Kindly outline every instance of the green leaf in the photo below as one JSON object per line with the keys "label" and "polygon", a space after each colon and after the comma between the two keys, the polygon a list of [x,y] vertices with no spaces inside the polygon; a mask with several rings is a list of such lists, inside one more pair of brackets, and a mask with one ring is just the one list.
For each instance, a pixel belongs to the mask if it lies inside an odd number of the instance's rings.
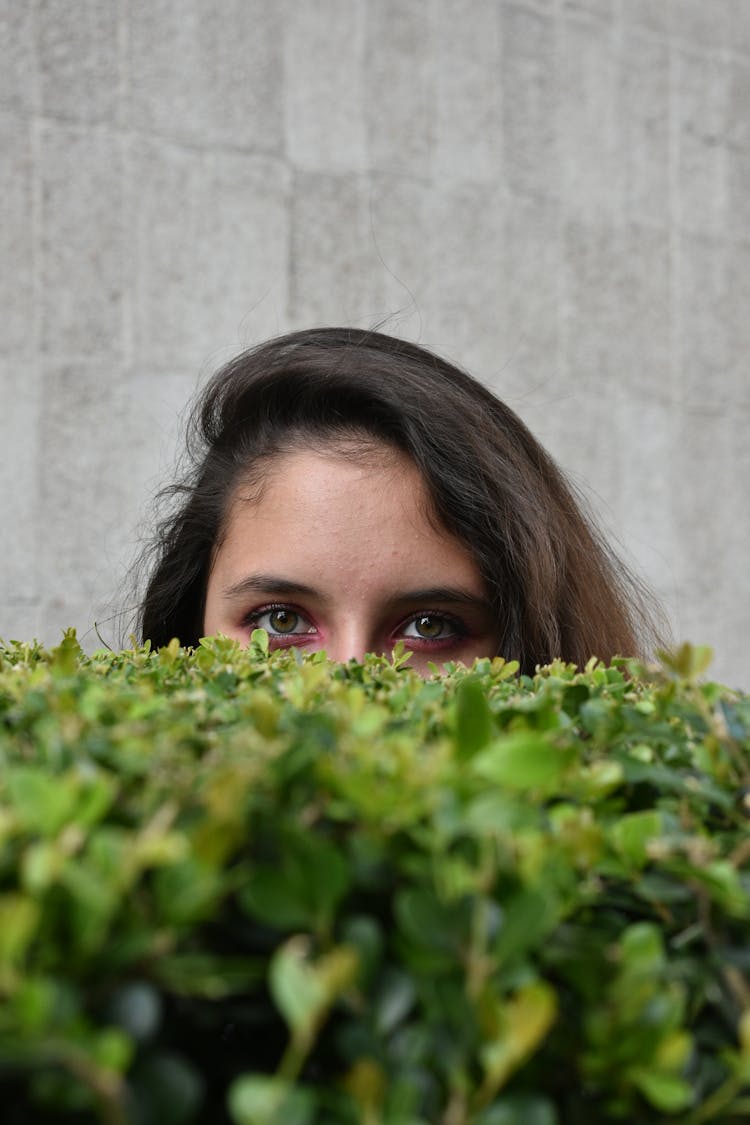
{"label": "green leaf", "polygon": [[16,766],[5,771],[3,780],[7,786],[11,802],[25,826],[32,831],[48,836],[54,835],[72,817],[78,795],[78,787],[73,778],[56,776],[45,772],[40,768]]}
{"label": "green leaf", "polygon": [[271,961],[269,983],[275,1003],[292,1031],[307,1034],[314,1026],[326,1007],[328,999],[324,983],[308,959],[309,944],[303,937],[295,937],[286,942],[274,955]]}
{"label": "green leaf", "polygon": [[324,838],[311,835],[302,842],[293,837],[285,841],[284,856],[279,866],[257,869],[241,895],[243,905],[249,913],[280,929],[309,928],[314,930],[325,929],[337,906],[349,887],[350,873],[346,860],[336,847]]}
{"label": "green leaf", "polygon": [[379,1112],[387,1089],[387,1074],[383,1069],[373,1058],[358,1058],[344,1077],[342,1084],[361,1110],[365,1121],[375,1113],[380,1116]]}
{"label": "green leaf", "polygon": [[131,1062],[133,1051],[133,1045],[130,1037],[118,1028],[109,1027],[99,1031],[92,1043],[92,1052],[98,1064],[105,1069],[120,1073],[124,1072]]}
{"label": "green leaf", "polygon": [[681,678],[689,682],[694,682],[705,674],[713,660],[714,654],[713,649],[709,646],[695,646],[686,642],[676,649],[659,651],[657,655],[665,667]]}
{"label": "green leaf", "polygon": [[659,838],[663,833],[663,823],[661,813],[657,810],[646,810],[625,815],[614,824],[612,830],[612,839],[615,846],[622,856],[637,868],[642,868],[649,860],[648,849],[650,842]]}
{"label": "green leaf", "polygon": [[222,895],[223,886],[220,874],[191,856],[164,867],[159,867],[154,874],[154,884],[159,904],[165,918],[174,924],[192,924],[209,915]]}
{"label": "green leaf", "polygon": [[470,677],[460,682],[456,694],[456,744],[457,754],[460,759],[467,759],[472,757],[490,741],[493,731],[492,715],[483,689],[479,680]]}
{"label": "green leaf", "polygon": [[397,894],[395,901],[395,914],[400,929],[414,946],[454,956],[465,946],[470,928],[471,913],[467,899],[443,901],[428,887],[405,888]]}
{"label": "green leaf", "polygon": [[274,1001],[294,1034],[303,1040],[310,1036],[330,1006],[352,983],[358,971],[359,964],[356,951],[347,946],[336,946],[313,962],[310,958],[310,942],[301,935],[288,940],[273,956],[270,967],[269,982]]}
{"label": "green leaf", "polygon": [[73,822],[84,827],[90,827],[101,820],[105,815],[116,796],[116,788],[111,778],[101,775],[86,780],[85,784],[79,787],[72,813]]}
{"label": "green leaf", "polygon": [[560,912],[559,901],[552,888],[546,892],[530,887],[521,890],[508,898],[501,908],[501,920],[498,935],[493,945],[493,951],[503,964],[508,962],[534,949],[542,942],[557,921]]}
{"label": "green leaf", "polygon": [[499,1089],[508,1079],[539,1047],[555,1019],[557,1011],[557,998],[553,989],[543,981],[537,981],[524,986],[512,997],[500,1005],[499,1029],[494,1038],[483,1044],[480,1053],[489,1086],[494,1090]]}
{"label": "green leaf", "polygon": [[309,902],[315,916],[327,919],[333,912],[347,891],[350,880],[349,870],[345,858],[335,846],[324,838],[314,836],[306,840],[298,852],[296,859],[300,879],[305,887]]}
{"label": "green leaf", "polygon": [[268,655],[269,649],[269,640],[267,631],[263,629],[254,629],[251,634],[250,640],[251,648],[254,654],[260,656]]}
{"label": "green leaf", "polygon": [[619,945],[619,952],[621,959],[621,972],[631,976],[652,975],[662,969],[665,957],[663,940],[659,927],[652,923],[643,922],[629,925],[623,933]]}
{"label": "green leaf", "polygon": [[677,1075],[663,1071],[644,1069],[636,1069],[631,1075],[633,1082],[651,1104],[660,1111],[666,1113],[676,1113],[690,1106],[694,1100],[692,1087],[688,1081]]}
{"label": "green leaf", "polygon": [[295,1086],[279,1078],[248,1074],[237,1079],[231,1086],[228,1098],[229,1110],[235,1125],[308,1125],[312,1122],[315,1105],[311,1093],[300,1086]]}
{"label": "green leaf", "polygon": [[59,645],[51,650],[50,659],[50,665],[54,672],[65,676],[72,675],[77,669],[80,661],[84,656],[83,652],[77,639],[76,631],[73,627],[65,630],[63,638]]}
{"label": "green leaf", "polygon": [[180,654],[180,645],[178,637],[173,637],[166,646],[163,646],[158,649],[158,653],[161,663],[166,667],[170,667],[174,666]]}
{"label": "green leaf", "polygon": [[46,1024],[52,1019],[59,992],[52,981],[32,977],[21,981],[13,997],[13,1010],[19,1018],[21,1034],[24,1039],[29,1032],[33,1035],[44,1030]]}
{"label": "green leaf", "polygon": [[39,920],[39,906],[29,898],[18,894],[10,893],[0,896],[0,989],[12,987],[15,980],[15,971],[20,965],[25,957]]}
{"label": "green leaf", "polygon": [[394,669],[400,669],[406,665],[410,659],[412,655],[411,651],[407,647],[403,640],[399,640],[392,650],[391,657],[391,662]]}
{"label": "green leaf", "polygon": [[713,899],[721,904],[728,913],[737,917],[744,918],[750,915],[750,889],[741,881],[739,873],[729,860],[717,860],[704,867],[694,867],[693,873],[696,880],[704,884],[710,892]]}
{"label": "green leaf", "polygon": [[575,752],[572,747],[557,747],[538,733],[518,731],[504,736],[474,758],[471,764],[473,770],[483,779],[518,790],[536,790],[547,792],[555,790],[574,760]]}
{"label": "green leaf", "polygon": [[286,872],[269,869],[254,871],[251,881],[241,890],[240,899],[246,912],[252,916],[280,930],[306,929],[311,926],[311,913],[304,887],[294,877],[290,878]]}

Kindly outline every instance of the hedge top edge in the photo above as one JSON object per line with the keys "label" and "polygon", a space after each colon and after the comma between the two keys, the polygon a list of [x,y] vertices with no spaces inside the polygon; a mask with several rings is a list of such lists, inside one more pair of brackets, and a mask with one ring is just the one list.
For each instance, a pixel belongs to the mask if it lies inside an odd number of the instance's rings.
{"label": "hedge top edge", "polygon": [[288,651],[269,655],[260,632],[246,650],[219,636],[190,651],[176,645],[83,655],[71,630],[56,649],[15,642],[0,650],[0,1089],[8,1123],[232,1122],[236,1125],[487,1125],[681,1121],[729,1123],[746,1119],[750,1096],[750,802],[750,697],[701,680],[708,653],[686,647],[649,670],[630,662],[548,665],[532,677],[495,658],[424,680],[404,665],[404,652],[343,666]]}

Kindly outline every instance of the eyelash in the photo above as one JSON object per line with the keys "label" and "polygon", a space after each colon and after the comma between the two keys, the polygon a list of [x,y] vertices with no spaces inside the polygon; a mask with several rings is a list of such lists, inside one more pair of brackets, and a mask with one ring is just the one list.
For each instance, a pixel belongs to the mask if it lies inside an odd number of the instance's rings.
{"label": "eyelash", "polygon": [[[448,627],[450,631],[447,635],[434,638],[428,638],[416,636],[408,636],[407,641],[416,648],[435,648],[448,647],[469,635],[470,631],[464,621],[442,610],[422,610],[410,614],[399,623],[395,631],[400,637],[408,625],[423,617],[433,617],[441,619]],[[306,614],[291,603],[272,603],[254,609],[243,617],[242,626],[249,628],[258,628],[258,622],[262,617],[275,611],[290,611],[306,621],[310,620]],[[269,632],[269,636],[275,641],[290,640],[289,648],[303,638],[315,635],[318,631],[311,621],[314,631],[284,634]]]}
{"label": "eyelash", "polygon": [[446,624],[450,630],[447,635],[434,638],[411,636],[407,638],[407,646],[414,644],[418,647],[449,647],[468,635],[469,631],[465,623],[458,618],[444,611],[427,609],[411,614],[401,622],[397,628],[396,632],[402,634],[408,625],[424,617],[438,618]]}

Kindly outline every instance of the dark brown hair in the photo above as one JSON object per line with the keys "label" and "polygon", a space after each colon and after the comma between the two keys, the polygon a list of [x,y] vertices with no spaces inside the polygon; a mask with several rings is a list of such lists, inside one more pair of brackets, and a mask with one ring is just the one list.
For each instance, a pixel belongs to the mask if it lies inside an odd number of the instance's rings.
{"label": "dark brown hair", "polygon": [[582,665],[593,655],[607,661],[616,655],[639,655],[648,621],[640,586],[605,546],[559,469],[517,416],[485,387],[457,367],[411,343],[376,332],[345,328],[321,328],[284,335],[238,356],[213,377],[198,400],[189,424],[188,447],[191,464],[186,480],[171,490],[178,502],[156,536],[156,559],[140,611],[140,637],[160,646],[176,635],[184,645],[195,645],[201,635],[207,582],[213,551],[220,542],[230,501],[240,481],[259,473],[274,455],[305,439],[315,443],[344,434],[366,434],[406,452],[422,473],[437,521],[468,548],[486,583],[496,615],[500,655],[519,660],[525,673],[557,657]]}

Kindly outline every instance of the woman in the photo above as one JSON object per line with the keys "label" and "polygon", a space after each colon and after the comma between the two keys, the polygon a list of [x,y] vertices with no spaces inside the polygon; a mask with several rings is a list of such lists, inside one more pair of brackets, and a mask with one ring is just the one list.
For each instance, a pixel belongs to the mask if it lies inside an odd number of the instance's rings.
{"label": "woman", "polygon": [[297,332],[270,341],[239,356],[216,374],[198,400],[189,431],[190,476],[173,490],[180,504],[160,528],[156,561],[141,609],[141,637],[161,646],[176,635],[184,645],[195,645],[202,635],[219,632],[246,640],[254,627],[266,628],[272,647],[324,648],[333,659],[361,658],[366,651],[388,652],[400,638],[412,652],[411,664],[426,673],[429,664],[498,654],[519,661],[523,673],[559,657],[582,666],[593,655],[603,659],[640,653],[647,622],[637,584],[610,553],[582,513],[560,471],[514,413],[471,376],[416,345],[375,332],[332,328]]}

